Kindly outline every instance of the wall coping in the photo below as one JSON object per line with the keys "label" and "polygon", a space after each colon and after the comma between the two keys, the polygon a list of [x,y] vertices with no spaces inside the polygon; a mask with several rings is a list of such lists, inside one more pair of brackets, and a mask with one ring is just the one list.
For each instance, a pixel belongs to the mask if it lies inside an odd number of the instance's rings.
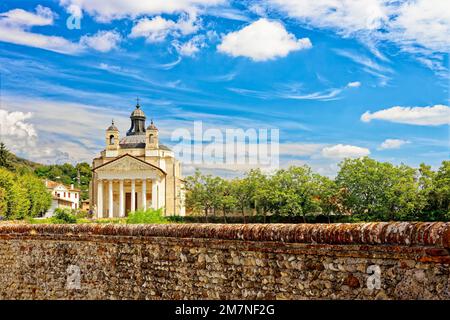
{"label": "wall coping", "polygon": [[143,225],[99,224],[8,224],[0,225],[0,239],[28,237],[37,238],[43,237],[47,238],[53,236],[72,238],[84,238],[100,236],[159,237],[193,238],[231,240],[277,242],[290,243],[323,244],[352,245],[364,244],[372,245],[432,246],[430,247],[450,248],[450,223],[438,222],[375,222],[373,223],[345,223],[323,224],[149,224]]}

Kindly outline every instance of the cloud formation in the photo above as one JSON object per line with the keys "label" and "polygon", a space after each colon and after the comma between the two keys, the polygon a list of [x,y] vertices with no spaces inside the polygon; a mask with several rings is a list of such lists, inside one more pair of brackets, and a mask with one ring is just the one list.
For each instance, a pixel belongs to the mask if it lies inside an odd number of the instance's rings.
{"label": "cloud formation", "polygon": [[183,15],[176,21],[164,18],[160,16],[156,16],[150,19],[148,18],[142,18],[134,25],[129,36],[132,38],[144,37],[148,43],[164,41],[167,36],[171,35],[177,37],[194,33],[198,31],[200,27],[200,19],[199,21],[194,13],[189,15]]}
{"label": "cloud formation", "polygon": [[91,48],[97,51],[102,52],[108,52],[112,50],[117,48],[122,39],[121,35],[115,31],[100,31],[95,34],[91,36],[85,36],[81,37],[80,42],[80,46]]}
{"label": "cloud formation", "polygon": [[247,57],[255,61],[264,61],[287,56],[290,52],[304,49],[308,49],[312,47],[311,41],[307,38],[298,39],[292,34],[287,32],[283,24],[277,21],[272,21],[262,18],[257,21],[237,31],[226,34],[217,48],[219,52],[225,53],[234,57],[242,56]]}
{"label": "cloud formation", "polygon": [[5,110],[0,109],[0,137],[2,138],[6,137],[25,138],[32,138],[37,136],[34,126],[26,121],[32,117],[32,112],[21,112],[17,111],[13,112],[9,112]]}
{"label": "cloud formation", "polygon": [[226,2],[225,0],[163,0],[139,1],[121,0],[104,1],[103,0],[60,0],[60,5],[68,9],[71,6],[76,6],[93,17],[100,22],[109,22],[113,20],[127,18],[134,18],[146,15],[170,14],[186,12],[194,12],[210,6],[214,6],[222,4]]}
{"label": "cloud formation", "polygon": [[87,49],[92,49],[102,52],[107,52],[117,47],[121,40],[120,34],[115,31],[100,31],[91,36],[87,35],[81,37],[79,42],[72,42],[60,36],[51,36],[32,32],[31,28],[37,26],[53,26],[55,14],[48,8],[38,5],[35,10],[35,12],[31,12],[20,9],[14,9],[0,14],[0,41],[21,45],[33,47],[60,53],[73,55],[81,53]]}
{"label": "cloud formation", "polygon": [[397,149],[406,144],[410,143],[409,141],[400,139],[386,139],[386,140],[382,142],[379,148],[379,150],[392,149]]}
{"label": "cloud formation", "polygon": [[377,111],[373,113],[366,111],[361,117],[361,121],[365,122],[369,122],[373,120],[382,120],[397,123],[416,125],[429,126],[450,125],[450,107],[443,105],[433,105],[435,106],[417,107],[406,107],[396,106],[386,109]]}
{"label": "cloud formation", "polygon": [[353,158],[357,158],[367,156],[370,154],[370,150],[366,148],[350,145],[337,144],[333,146],[323,148],[321,153],[323,157],[327,158],[336,159]]}

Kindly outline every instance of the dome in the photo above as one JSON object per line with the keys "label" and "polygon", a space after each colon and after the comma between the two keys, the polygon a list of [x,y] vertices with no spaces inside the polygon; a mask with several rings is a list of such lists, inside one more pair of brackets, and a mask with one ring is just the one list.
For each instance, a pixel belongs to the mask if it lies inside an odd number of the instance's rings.
{"label": "dome", "polygon": [[113,120],[111,125],[108,127],[107,131],[119,131],[117,127],[115,126],[114,121],[115,120]]}
{"label": "dome", "polygon": [[137,103],[136,108],[132,113],[131,116],[132,118],[137,117],[141,117],[145,118],[145,116],[144,112],[140,109],[140,105],[138,104]]}

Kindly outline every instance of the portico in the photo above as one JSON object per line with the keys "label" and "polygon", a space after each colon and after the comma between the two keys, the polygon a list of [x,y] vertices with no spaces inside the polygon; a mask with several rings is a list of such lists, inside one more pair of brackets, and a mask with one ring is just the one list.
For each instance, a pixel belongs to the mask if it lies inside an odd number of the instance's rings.
{"label": "portico", "polygon": [[165,185],[165,172],[159,168],[152,166],[152,165],[130,155],[127,154],[123,156],[96,168],[93,173],[97,176],[96,182],[97,184],[97,217],[103,218],[125,217],[129,212],[141,209],[145,210],[150,207],[156,209],[163,208],[165,205],[164,189]]}

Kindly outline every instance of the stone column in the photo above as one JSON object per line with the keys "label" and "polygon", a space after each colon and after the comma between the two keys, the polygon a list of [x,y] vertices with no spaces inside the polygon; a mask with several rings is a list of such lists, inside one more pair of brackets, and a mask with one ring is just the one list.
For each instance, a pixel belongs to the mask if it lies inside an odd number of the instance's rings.
{"label": "stone column", "polygon": [[122,178],[119,182],[120,184],[119,189],[120,187],[119,202],[119,215],[120,217],[124,217],[125,216],[124,203],[124,182]]}
{"label": "stone column", "polygon": [[113,180],[109,180],[109,218],[113,218],[114,217],[113,206]]}
{"label": "stone column", "polygon": [[97,183],[97,189],[98,187],[97,194],[97,218],[103,218],[103,182],[102,180],[98,180]]}
{"label": "stone column", "polygon": [[157,190],[157,185],[158,187],[157,180],[155,179],[153,180],[152,181],[152,208],[154,209],[158,209],[158,204],[157,197],[158,199]]}
{"label": "stone column", "polygon": [[135,193],[136,193],[135,188],[135,180],[133,179],[131,179],[131,212],[135,211],[136,206],[136,202]]}
{"label": "stone column", "polygon": [[146,206],[146,181],[147,183],[146,179],[142,179],[142,207],[144,211],[147,209]]}

